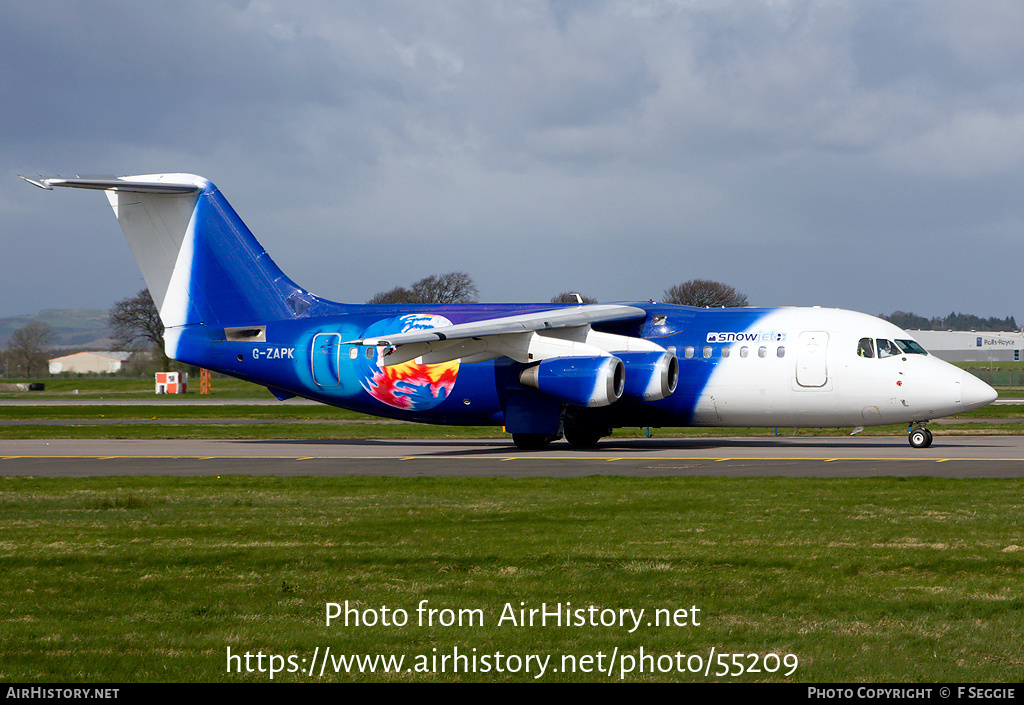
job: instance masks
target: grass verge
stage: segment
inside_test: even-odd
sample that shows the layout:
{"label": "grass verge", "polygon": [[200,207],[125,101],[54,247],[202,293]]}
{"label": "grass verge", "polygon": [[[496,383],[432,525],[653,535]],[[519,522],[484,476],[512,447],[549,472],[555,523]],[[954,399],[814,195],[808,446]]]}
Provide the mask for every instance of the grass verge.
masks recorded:
{"label": "grass verge", "polygon": [[[1024,482],[1015,480],[875,479],[635,478],[529,479],[229,478],[0,479],[0,573],[4,590],[0,635],[0,679],[8,681],[268,681],[269,655],[293,656],[301,672],[278,672],[274,681],[533,681],[537,671],[510,657],[550,656],[543,681],[760,680],[815,682],[1020,682],[1024,671],[1018,636],[1024,632],[1024,530],[1020,525]],[[641,627],[498,624],[504,609],[538,609],[545,603],[603,610],[645,609]],[[781,671],[717,677],[688,672],[693,654],[705,660],[714,652],[745,655],[738,662],[766,664],[767,654],[795,655],[800,664],[788,679]],[[404,656],[398,672],[361,673],[355,667],[308,676],[309,660],[329,646],[332,654]],[[405,609],[410,622],[403,626],[324,624],[326,604],[348,602],[365,617]],[[504,671],[451,673],[456,661],[440,662],[457,648],[465,656],[505,655]],[[479,624],[418,623],[417,605],[440,610],[478,610]],[[655,609],[689,610],[687,626],[646,626]],[[621,668],[642,649],[666,672],[622,674]],[[252,654],[251,672],[228,672],[228,651]],[[586,655],[593,657],[590,673],[580,671]],[[598,654],[612,671],[598,673]]]}
{"label": "grass verge", "polygon": [[[409,438],[444,439],[507,438],[500,427],[481,426],[459,427],[396,422],[328,406],[248,405],[212,406],[105,406],[0,406],[0,439],[170,439],[217,438],[262,440],[279,439],[398,439]],[[984,408],[956,417],[964,423],[932,425],[935,435],[1015,435],[1024,433],[1024,404]],[[734,428],[671,427],[651,429],[652,437],[690,437],[839,436],[849,434],[852,429]],[[866,428],[862,433],[866,436],[899,436],[907,433],[904,424]],[[644,428],[616,428],[613,438],[643,438],[649,431]]]}

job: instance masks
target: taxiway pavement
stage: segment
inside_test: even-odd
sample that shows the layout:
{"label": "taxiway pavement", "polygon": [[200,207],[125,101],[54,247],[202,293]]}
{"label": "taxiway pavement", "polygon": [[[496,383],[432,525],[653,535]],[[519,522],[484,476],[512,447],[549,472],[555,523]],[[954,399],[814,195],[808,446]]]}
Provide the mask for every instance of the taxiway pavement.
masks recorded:
{"label": "taxiway pavement", "polygon": [[838,477],[909,476],[1024,478],[1024,436],[938,436],[929,449],[914,449],[901,437],[633,439],[605,440],[593,451],[574,451],[561,442],[542,452],[522,452],[505,440],[415,440],[393,441],[357,440],[20,440],[0,441],[0,476],[86,477],[91,476],[213,476],[226,474],[287,476],[504,477],[579,477],[597,475],[654,476],[788,476]]}

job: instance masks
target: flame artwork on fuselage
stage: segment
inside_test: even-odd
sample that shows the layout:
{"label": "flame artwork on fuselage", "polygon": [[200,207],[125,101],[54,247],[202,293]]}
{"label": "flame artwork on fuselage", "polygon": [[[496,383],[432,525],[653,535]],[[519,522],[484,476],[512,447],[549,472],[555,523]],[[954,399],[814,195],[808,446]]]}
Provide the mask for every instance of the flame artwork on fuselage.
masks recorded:
{"label": "flame artwork on fuselage", "polygon": [[[359,356],[359,373],[361,386],[377,400],[396,408],[415,411],[431,409],[443,402],[451,392],[458,375],[459,360],[427,365],[412,361],[390,366],[383,365],[385,348],[367,348],[373,351],[372,357]],[[410,314],[379,321],[368,327],[362,337],[379,337],[391,334],[436,328],[451,325],[447,318],[437,315]]]}

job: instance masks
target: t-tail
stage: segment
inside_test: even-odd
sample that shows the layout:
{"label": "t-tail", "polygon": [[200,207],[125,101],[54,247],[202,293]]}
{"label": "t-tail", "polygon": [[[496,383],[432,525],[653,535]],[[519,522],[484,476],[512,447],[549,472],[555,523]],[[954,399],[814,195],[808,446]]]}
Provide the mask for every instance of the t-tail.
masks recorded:
{"label": "t-tail", "polygon": [[213,338],[222,336],[225,330],[257,326],[271,320],[285,320],[303,315],[319,300],[290,280],[276,265],[213,183],[192,174],[158,174],[137,176],[24,179],[42,188],[71,187],[104,191],[123,230],[165,326],[165,347],[169,358],[181,359],[180,341],[187,331],[198,333],[201,326]]}

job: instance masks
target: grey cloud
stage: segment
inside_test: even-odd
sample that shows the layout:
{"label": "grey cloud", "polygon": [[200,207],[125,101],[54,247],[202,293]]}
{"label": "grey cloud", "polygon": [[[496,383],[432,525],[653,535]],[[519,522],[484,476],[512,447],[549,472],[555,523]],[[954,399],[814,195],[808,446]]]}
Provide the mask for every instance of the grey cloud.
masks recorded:
{"label": "grey cloud", "polygon": [[[433,272],[461,269],[474,275],[484,299],[544,300],[572,285],[604,300],[655,297],[673,283],[695,277],[723,278],[761,303],[820,303],[876,312],[898,308],[935,316],[972,299],[979,315],[1013,315],[1006,241],[1024,222],[1013,188],[1024,154],[1022,12],[1015,3],[907,2],[703,2],[695,0],[367,2],[187,2],[164,4],[56,1],[0,7],[0,91],[7,107],[0,115],[8,171],[198,172],[215,180],[286,273],[321,294],[352,302]],[[104,306],[138,289],[138,277],[104,205],[77,193],[44,194],[12,179],[0,187],[3,243],[32,260],[49,261],[53,277],[20,271],[0,282],[0,309],[21,314],[40,304]],[[957,287],[964,263],[987,268],[982,282]],[[864,270],[895,285],[862,287]],[[53,257],[62,238],[75,243],[72,254]]]}

